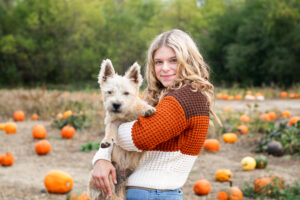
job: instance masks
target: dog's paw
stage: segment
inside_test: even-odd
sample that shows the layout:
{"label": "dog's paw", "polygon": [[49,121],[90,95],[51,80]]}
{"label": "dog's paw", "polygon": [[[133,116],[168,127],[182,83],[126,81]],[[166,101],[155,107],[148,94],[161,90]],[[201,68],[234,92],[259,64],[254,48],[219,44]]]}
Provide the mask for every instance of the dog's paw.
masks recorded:
{"label": "dog's paw", "polygon": [[144,115],[146,117],[148,117],[152,115],[156,112],[156,109],[155,108],[151,108],[147,110],[146,111]]}
{"label": "dog's paw", "polygon": [[107,142],[103,142],[105,143],[101,143],[101,148],[106,148],[110,147],[111,143]]}

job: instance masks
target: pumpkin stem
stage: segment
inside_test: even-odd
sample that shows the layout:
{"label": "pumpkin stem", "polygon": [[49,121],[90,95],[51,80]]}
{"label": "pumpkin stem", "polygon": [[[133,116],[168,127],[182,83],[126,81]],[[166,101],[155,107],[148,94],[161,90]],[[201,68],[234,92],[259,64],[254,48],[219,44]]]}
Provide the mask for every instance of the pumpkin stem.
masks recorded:
{"label": "pumpkin stem", "polygon": [[230,187],[232,187],[232,181],[230,179],[229,182]]}

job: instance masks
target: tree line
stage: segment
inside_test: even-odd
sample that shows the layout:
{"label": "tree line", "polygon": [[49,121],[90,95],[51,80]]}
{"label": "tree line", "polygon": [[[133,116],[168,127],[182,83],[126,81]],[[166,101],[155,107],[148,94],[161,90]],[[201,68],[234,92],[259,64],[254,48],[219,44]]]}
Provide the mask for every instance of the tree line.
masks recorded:
{"label": "tree line", "polygon": [[186,31],[193,37],[211,70],[211,76],[215,85],[230,86],[237,85],[241,87],[272,85],[287,87],[300,82],[300,1],[296,0],[42,0],[0,0],[0,87],[27,85],[56,84],[97,83],[97,77],[101,61],[106,58],[111,59],[117,72],[121,74],[136,61],[144,67],[147,48],[156,35],[164,31],[176,28]]}

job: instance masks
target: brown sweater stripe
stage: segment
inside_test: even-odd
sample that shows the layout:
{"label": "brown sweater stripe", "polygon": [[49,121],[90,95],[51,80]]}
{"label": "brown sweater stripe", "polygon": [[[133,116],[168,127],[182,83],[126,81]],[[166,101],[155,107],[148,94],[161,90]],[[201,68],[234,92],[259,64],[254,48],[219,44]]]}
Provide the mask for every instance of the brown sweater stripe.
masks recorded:
{"label": "brown sweater stripe", "polygon": [[193,92],[191,87],[189,86],[185,86],[181,88],[180,89],[174,90],[168,93],[168,96],[172,96],[176,98],[176,100],[180,103],[183,108],[185,112],[186,118],[187,119],[194,116],[203,115],[208,116],[209,114],[209,104],[205,95],[204,95],[198,90],[197,92]]}

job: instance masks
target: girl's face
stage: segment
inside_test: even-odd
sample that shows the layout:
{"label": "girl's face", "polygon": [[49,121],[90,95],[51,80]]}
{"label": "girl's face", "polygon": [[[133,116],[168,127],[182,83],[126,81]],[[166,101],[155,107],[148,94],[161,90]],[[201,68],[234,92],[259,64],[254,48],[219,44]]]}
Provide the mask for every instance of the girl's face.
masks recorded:
{"label": "girl's face", "polygon": [[177,71],[178,65],[176,56],[175,51],[171,48],[167,46],[163,46],[155,51],[154,56],[154,64],[155,72],[157,79],[161,82],[164,87],[168,87],[172,85],[177,75]]}

